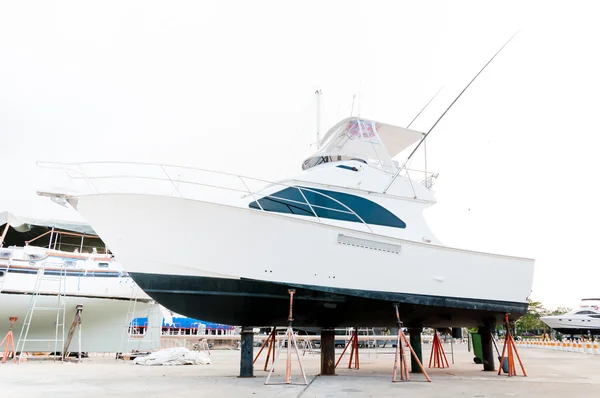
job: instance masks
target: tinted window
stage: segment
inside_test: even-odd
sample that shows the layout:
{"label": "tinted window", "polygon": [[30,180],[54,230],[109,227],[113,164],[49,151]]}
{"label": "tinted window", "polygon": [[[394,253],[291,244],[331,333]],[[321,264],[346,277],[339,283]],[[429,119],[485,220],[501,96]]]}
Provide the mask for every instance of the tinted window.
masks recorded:
{"label": "tinted window", "polygon": [[576,314],[595,314],[595,312],[586,310],[582,311],[576,312]]}
{"label": "tinted window", "polygon": [[[381,206],[365,198],[345,193],[311,188],[311,192],[303,188],[302,194],[299,189],[290,187],[273,194],[268,198],[259,199],[260,206],[266,211],[311,216],[315,216],[301,194],[304,195],[318,217],[323,218],[355,222],[361,221],[346,208],[335,200],[339,201],[356,213],[368,224],[379,225],[405,229],[406,224],[393,214]],[[259,209],[257,202],[251,202],[249,208]],[[323,194],[335,199],[334,201],[318,193]]]}

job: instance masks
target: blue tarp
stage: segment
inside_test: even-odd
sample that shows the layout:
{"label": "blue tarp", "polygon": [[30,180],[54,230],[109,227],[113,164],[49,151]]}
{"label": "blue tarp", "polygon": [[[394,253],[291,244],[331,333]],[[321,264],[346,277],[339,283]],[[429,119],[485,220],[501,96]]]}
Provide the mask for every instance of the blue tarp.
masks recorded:
{"label": "blue tarp", "polygon": [[[183,317],[172,317],[173,324],[167,324],[163,318],[162,328],[187,329],[197,329],[201,323],[206,326],[206,329],[221,330],[230,330],[234,329],[234,326],[226,325],[204,321],[191,318]],[[136,318],[132,320],[130,326],[147,326],[148,322],[147,318]]]}

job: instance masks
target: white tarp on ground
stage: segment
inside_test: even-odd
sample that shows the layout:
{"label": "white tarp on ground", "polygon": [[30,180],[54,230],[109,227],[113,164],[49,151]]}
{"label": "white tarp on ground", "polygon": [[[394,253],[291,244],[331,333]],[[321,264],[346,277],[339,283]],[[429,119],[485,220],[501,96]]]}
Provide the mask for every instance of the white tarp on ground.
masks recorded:
{"label": "white tarp on ground", "polygon": [[183,347],[176,347],[174,348],[164,349],[150,354],[149,356],[138,357],[133,360],[133,363],[137,365],[156,366],[163,365],[167,366],[178,365],[204,365],[209,364],[212,362],[206,353],[197,351],[193,351]]}

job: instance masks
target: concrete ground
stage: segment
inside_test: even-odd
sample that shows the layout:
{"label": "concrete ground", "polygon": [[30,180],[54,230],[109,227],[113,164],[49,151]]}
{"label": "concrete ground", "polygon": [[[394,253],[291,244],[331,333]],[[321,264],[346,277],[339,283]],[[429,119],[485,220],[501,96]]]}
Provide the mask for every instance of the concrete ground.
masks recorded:
{"label": "concrete ground", "polygon": [[[450,369],[427,369],[433,382],[427,383],[422,375],[411,374],[411,381],[392,383],[394,349],[367,350],[361,349],[359,370],[348,370],[348,352],[337,369],[338,375],[331,377],[319,376],[320,354],[306,353],[302,358],[309,385],[264,385],[267,375],[263,370],[265,351],[255,364],[255,378],[241,379],[235,376],[239,373],[239,350],[211,351],[211,365],[181,366],[159,366],[155,367],[134,365],[129,361],[116,360],[110,356],[84,359],[82,363],[62,363],[40,360],[30,360],[19,365],[12,363],[0,364],[0,397],[22,396],[31,398],[42,397],[70,397],[141,396],[145,398],[162,397],[304,397],[396,397],[406,393],[411,397],[553,397],[600,397],[600,356],[526,348],[519,349],[529,377],[522,377],[517,363],[518,377],[499,376],[494,372],[482,372],[482,366],[472,362],[473,354],[468,352],[466,344],[456,344],[454,365],[449,354]],[[270,381],[283,381],[285,357],[282,352],[280,363]],[[292,376],[292,382],[302,381],[295,357]],[[426,344],[422,348],[426,366],[429,359],[430,345]],[[446,351],[450,353],[450,347],[446,344]]]}

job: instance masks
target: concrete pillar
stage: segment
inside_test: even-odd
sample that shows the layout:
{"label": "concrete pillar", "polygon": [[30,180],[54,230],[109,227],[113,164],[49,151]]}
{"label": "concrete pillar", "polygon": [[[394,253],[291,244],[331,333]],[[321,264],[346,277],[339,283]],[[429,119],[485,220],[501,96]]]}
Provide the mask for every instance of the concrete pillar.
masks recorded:
{"label": "concrete pillar", "polygon": [[321,350],[321,375],[331,376],[335,375],[335,329],[321,329],[321,344],[320,342]]}
{"label": "concrete pillar", "polygon": [[253,327],[243,326],[241,331],[240,348],[240,377],[254,377],[253,372]]}
{"label": "concrete pillar", "polygon": [[[422,349],[421,336],[422,328],[409,328],[408,332],[410,336],[410,344],[415,352],[421,364],[423,364]],[[410,352],[408,352],[407,355],[410,355],[411,361],[411,373],[422,373],[422,372],[417,362]]]}
{"label": "concrete pillar", "polygon": [[496,371],[495,366],[494,349],[492,339],[492,331],[493,327],[489,326],[479,326],[479,333],[481,337],[483,366],[483,371]]}

